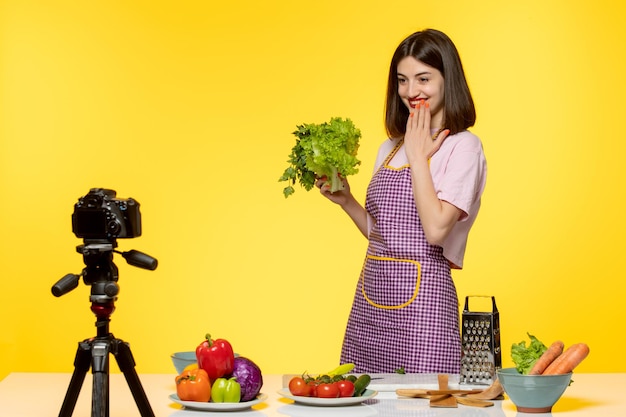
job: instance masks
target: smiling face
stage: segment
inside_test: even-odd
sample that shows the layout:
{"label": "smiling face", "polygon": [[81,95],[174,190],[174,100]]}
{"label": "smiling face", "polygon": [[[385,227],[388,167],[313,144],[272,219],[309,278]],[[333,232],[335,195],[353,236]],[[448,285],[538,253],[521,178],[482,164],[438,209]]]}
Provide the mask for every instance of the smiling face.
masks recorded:
{"label": "smiling face", "polygon": [[431,127],[437,129],[442,127],[443,120],[444,98],[444,79],[440,71],[427,65],[411,56],[408,56],[399,61],[397,68],[398,94],[402,101],[411,112],[421,99],[429,103],[431,114]]}

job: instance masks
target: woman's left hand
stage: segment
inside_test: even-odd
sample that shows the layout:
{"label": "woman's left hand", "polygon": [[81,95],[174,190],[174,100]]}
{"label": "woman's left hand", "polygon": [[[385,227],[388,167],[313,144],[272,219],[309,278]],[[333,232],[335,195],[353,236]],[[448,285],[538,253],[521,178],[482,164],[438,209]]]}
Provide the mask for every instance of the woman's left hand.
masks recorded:
{"label": "woman's left hand", "polygon": [[431,117],[428,103],[420,102],[408,118],[406,131],[404,139],[405,145],[405,150],[412,172],[412,183],[416,206],[425,235],[430,244],[441,246],[461,215],[461,210],[446,201],[439,200],[433,182],[428,161],[437,151],[449,133],[449,129],[445,129],[437,134],[434,139],[431,135]]}
{"label": "woman's left hand", "polygon": [[428,160],[434,155],[450,132],[448,129],[441,130],[434,139],[432,136],[430,123],[431,119],[429,104],[426,102],[420,101],[410,114],[407,121],[406,132],[404,138],[406,155],[409,161],[424,160]]}

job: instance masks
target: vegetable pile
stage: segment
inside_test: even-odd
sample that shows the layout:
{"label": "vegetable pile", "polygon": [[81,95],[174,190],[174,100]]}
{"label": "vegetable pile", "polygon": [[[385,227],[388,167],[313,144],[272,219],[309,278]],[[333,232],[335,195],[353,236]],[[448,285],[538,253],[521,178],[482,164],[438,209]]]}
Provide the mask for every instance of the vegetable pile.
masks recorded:
{"label": "vegetable pile", "polygon": [[334,192],[344,189],[342,177],[357,173],[360,162],[356,157],[361,136],[360,130],[356,128],[351,120],[334,117],[328,122],[320,124],[299,124],[293,134],[297,137],[295,146],[291,150],[288,161],[290,165],[279,179],[279,182],[286,181],[290,184],[282,190],[285,198],[296,192],[293,186],[297,182],[308,191],[314,187],[317,178],[326,178],[326,183],[330,183],[330,192]]}
{"label": "vegetable pile", "polygon": [[345,375],[354,368],[354,364],[350,363],[341,365],[333,370],[326,373],[314,377],[309,375],[296,376],[290,379],[288,387],[291,394],[295,396],[299,396],[323,398],[356,397],[362,396],[371,381],[371,377],[367,374],[363,374],[359,376],[353,374]]}
{"label": "vegetable pile", "polygon": [[566,374],[572,372],[588,355],[590,350],[587,344],[583,343],[577,343],[570,346],[566,349],[563,342],[559,340],[555,341],[548,347],[534,336],[528,333],[531,343],[527,348],[525,341],[512,345],[511,353],[513,361],[518,372],[522,374],[535,375],[551,375]]}
{"label": "vegetable pile", "polygon": [[251,360],[242,356],[235,357],[232,346],[226,339],[212,339],[208,333],[204,340],[197,346],[196,351],[197,364],[187,366],[183,372],[175,378],[178,398],[183,401],[212,402],[230,402],[234,403],[252,401],[259,394],[263,384],[262,372],[258,366]]}

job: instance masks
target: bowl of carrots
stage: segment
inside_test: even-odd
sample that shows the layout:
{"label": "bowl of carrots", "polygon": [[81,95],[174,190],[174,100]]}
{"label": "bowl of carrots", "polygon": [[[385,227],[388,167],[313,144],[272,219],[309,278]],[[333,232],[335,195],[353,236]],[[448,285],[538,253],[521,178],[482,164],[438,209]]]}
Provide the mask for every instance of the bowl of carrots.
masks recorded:
{"label": "bowl of carrots", "polygon": [[570,383],[572,373],[553,375],[535,375],[521,374],[515,367],[501,369],[497,371],[498,378],[505,392],[516,407],[518,412],[527,413],[550,413],[554,404],[558,401]]}
{"label": "bowl of carrots", "polygon": [[520,372],[517,367],[501,369],[497,371],[497,376],[505,392],[516,407],[518,412],[527,413],[550,413],[554,404],[558,401],[571,382],[572,373],[575,367],[586,358],[589,353],[589,347],[583,343],[574,344],[565,349],[562,341],[556,341],[537,358],[529,369],[526,373]]}

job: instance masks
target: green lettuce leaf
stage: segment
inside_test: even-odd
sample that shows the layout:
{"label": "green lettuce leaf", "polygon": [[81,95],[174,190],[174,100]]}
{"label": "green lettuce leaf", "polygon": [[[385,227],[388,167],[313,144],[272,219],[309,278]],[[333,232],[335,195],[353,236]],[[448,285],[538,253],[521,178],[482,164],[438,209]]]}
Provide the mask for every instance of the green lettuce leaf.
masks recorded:
{"label": "green lettuce leaf", "polygon": [[527,348],[525,340],[516,344],[512,344],[511,355],[516,368],[521,374],[527,374],[535,363],[547,349],[544,343],[543,343],[534,336],[528,333],[527,333],[530,339],[530,344]]}

